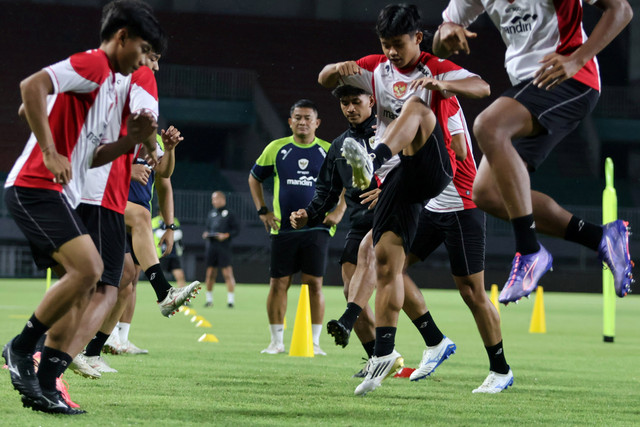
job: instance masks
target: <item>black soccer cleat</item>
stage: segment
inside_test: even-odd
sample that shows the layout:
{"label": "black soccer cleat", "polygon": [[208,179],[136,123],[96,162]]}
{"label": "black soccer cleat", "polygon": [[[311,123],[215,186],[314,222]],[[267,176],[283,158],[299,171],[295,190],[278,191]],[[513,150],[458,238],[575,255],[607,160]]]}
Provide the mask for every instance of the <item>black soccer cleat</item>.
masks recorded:
{"label": "black soccer cleat", "polygon": [[14,350],[13,345],[15,337],[4,346],[2,354],[6,362],[11,377],[11,381],[14,387],[21,394],[31,399],[38,400],[42,395],[42,391],[34,368],[34,364],[32,354],[19,352]]}
{"label": "black soccer cleat", "polygon": [[327,331],[332,337],[333,335],[336,345],[342,346],[343,348],[347,346],[349,342],[350,332],[339,320],[330,320],[327,324]]}
{"label": "black soccer cleat", "polygon": [[57,389],[52,391],[43,391],[39,399],[33,399],[26,396],[22,396],[22,402],[24,407],[28,407],[35,411],[37,411],[54,414],[75,415],[85,414],[86,411],[79,409],[71,408],[65,401],[61,394]]}

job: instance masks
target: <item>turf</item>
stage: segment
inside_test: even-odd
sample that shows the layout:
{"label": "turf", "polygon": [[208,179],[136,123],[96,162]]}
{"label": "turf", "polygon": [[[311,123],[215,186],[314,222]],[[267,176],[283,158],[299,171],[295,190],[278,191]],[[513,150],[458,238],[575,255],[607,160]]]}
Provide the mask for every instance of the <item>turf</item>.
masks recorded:
{"label": "turf", "polygon": [[[182,313],[171,319],[161,318],[149,286],[141,282],[135,316],[130,338],[137,346],[149,349],[150,355],[107,357],[119,374],[104,374],[101,380],[90,380],[66,372],[70,395],[89,413],[74,417],[36,413],[21,406],[18,393],[12,389],[7,370],[0,371],[0,426],[47,425],[342,425],[529,425],[533,424],[572,425],[637,425],[640,421],[640,358],[640,298],[633,295],[617,301],[617,326],[615,343],[603,343],[601,295],[544,293],[547,334],[530,334],[528,330],[533,306],[532,300],[501,308],[505,353],[515,375],[515,386],[497,395],[474,395],[470,391],[479,385],[489,372],[486,354],[468,309],[455,291],[437,290],[424,291],[433,315],[443,332],[457,343],[457,353],[439,367],[433,377],[417,382],[396,378],[384,380],[382,387],[362,398],[352,394],[359,381],[350,376],[359,370],[364,352],[354,335],[348,348],[336,347],[325,331],[321,338],[321,347],[329,354],[325,357],[306,358],[259,354],[269,341],[265,304],[268,288],[264,285],[237,285],[235,309],[227,309],[224,286],[216,286],[214,309],[203,309],[204,297],[201,293],[191,306],[213,326],[199,329]],[[4,343],[19,332],[44,292],[44,280],[0,280],[0,343]],[[404,355],[406,366],[417,366],[424,346],[414,326],[402,314],[397,339],[397,350]],[[326,308],[325,320],[338,317],[345,305],[341,289],[332,287],[325,288]],[[291,287],[284,344],[290,344],[300,287]],[[220,342],[197,342],[203,333],[214,334]]]}

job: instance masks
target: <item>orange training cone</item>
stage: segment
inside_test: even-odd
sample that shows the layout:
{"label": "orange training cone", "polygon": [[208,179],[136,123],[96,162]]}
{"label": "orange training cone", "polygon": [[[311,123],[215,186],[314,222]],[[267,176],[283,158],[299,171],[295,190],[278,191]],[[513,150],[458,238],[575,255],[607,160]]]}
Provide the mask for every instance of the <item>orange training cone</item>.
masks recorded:
{"label": "orange training cone", "polygon": [[498,285],[496,284],[492,284],[491,287],[490,299],[493,304],[495,307],[498,313],[499,316],[500,314],[500,310],[498,298],[499,294],[498,289]]}
{"label": "orange training cone", "polygon": [[543,286],[538,286],[536,293],[536,297],[530,324],[529,333],[546,333],[546,325],[544,305],[543,292]]}
{"label": "orange training cone", "polygon": [[307,357],[314,357],[314,352],[313,348],[311,318],[309,292],[308,285],[302,284],[293,330],[293,334],[289,354],[290,356]]}

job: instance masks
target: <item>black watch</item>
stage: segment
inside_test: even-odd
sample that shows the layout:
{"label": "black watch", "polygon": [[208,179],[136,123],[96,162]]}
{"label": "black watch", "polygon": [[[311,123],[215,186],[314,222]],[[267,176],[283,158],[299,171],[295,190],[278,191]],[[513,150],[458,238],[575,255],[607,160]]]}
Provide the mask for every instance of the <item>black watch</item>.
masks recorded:
{"label": "black watch", "polygon": [[168,224],[170,225],[166,225],[166,229],[175,230],[178,228],[175,224]]}
{"label": "black watch", "polygon": [[262,206],[258,211],[257,209],[257,214],[260,215],[264,215],[268,213],[269,211],[267,207],[266,206]]}

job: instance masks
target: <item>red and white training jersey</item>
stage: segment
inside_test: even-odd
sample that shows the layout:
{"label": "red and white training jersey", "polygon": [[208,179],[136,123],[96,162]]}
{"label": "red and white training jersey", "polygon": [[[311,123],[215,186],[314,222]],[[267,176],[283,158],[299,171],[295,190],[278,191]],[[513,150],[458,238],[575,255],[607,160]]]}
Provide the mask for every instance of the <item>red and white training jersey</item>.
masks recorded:
{"label": "red and white training jersey", "polygon": [[[115,74],[104,51],[97,49],[75,54],[65,60],[45,68],[53,84],[53,95],[47,96],[47,113],[55,147],[58,153],[67,157],[71,163],[72,178],[68,184],[64,186],[64,193],[73,207],[77,206],[96,147],[103,142],[116,103]],[[6,180],[5,187],[18,186],[53,190],[63,192],[63,186],[53,182],[53,175],[44,165],[42,153],[32,132],[22,153],[16,161]]]}
{"label": "red and white training jersey", "polygon": [[[116,74],[117,107],[115,117],[109,124],[107,132],[109,142],[115,141],[120,137],[127,134],[126,123],[128,116],[144,109],[152,112],[157,120],[158,114],[158,98],[156,81],[152,70],[144,66],[127,76]],[[99,205],[119,213],[124,214],[129,191],[132,162],[135,148],[112,162],[103,166],[89,170],[87,180],[82,192],[81,202],[86,204]]]}
{"label": "red and white training jersey", "polygon": [[[429,77],[440,80],[457,80],[471,77],[476,75],[447,60],[442,59],[422,51],[416,63],[404,69],[398,69],[391,63],[385,55],[369,55],[356,61],[362,70],[362,74],[342,78],[342,83],[358,87],[374,95],[376,102],[377,125],[376,138],[373,148],[384,138],[384,133],[388,125],[397,118],[404,103],[412,96],[418,96],[434,111],[442,129],[454,172],[456,166],[455,155],[450,145],[450,136],[447,120],[442,119],[448,117],[451,109],[450,101],[455,98],[447,94],[433,93],[429,90],[422,89],[410,91],[409,87],[410,83],[420,78]],[[400,161],[397,155],[378,168],[376,173],[383,181],[389,171],[396,167]]]}
{"label": "red and white training jersey", "polygon": [[[567,57],[587,41],[587,37],[582,24],[582,0],[451,0],[442,14],[444,22],[451,22],[467,27],[481,14],[486,11],[493,23],[498,29],[507,48],[505,55],[505,67],[513,85],[534,77],[534,73],[541,67],[539,62],[545,55],[556,52]],[[600,78],[597,60],[594,56],[573,78],[578,81],[600,91]],[[588,3],[596,3],[592,0]]]}

